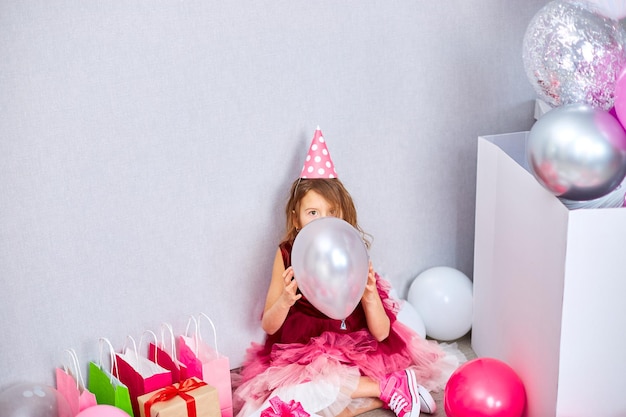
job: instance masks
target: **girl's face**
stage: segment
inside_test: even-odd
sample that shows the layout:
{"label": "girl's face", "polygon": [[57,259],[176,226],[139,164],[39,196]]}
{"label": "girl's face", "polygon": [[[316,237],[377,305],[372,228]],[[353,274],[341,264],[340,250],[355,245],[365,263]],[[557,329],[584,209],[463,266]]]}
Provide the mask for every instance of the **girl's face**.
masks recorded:
{"label": "girl's face", "polygon": [[301,229],[313,220],[324,217],[331,216],[341,218],[341,214],[338,208],[333,207],[327,200],[314,190],[309,190],[301,200],[297,211],[294,215],[294,227],[297,229]]}

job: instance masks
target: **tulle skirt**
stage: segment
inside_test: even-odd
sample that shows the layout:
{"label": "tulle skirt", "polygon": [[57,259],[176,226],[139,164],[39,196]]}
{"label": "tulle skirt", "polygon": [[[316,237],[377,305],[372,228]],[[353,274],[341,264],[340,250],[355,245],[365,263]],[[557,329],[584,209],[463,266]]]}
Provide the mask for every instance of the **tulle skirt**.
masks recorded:
{"label": "tulle skirt", "polygon": [[394,320],[388,341],[379,344],[366,330],[343,334],[328,332],[313,338],[306,344],[275,344],[270,353],[266,353],[263,345],[254,344],[249,348],[240,378],[232,380],[236,388],[234,392],[234,405],[238,417],[257,417],[269,404],[269,399],[275,395],[285,402],[292,400],[299,402],[308,413],[325,417],[334,417],[347,408],[355,410],[366,408],[373,399],[367,398],[351,399],[361,376],[367,376],[378,382],[390,373],[408,368],[415,370],[418,382],[432,392],[444,388],[450,374],[466,359],[455,344],[442,344],[422,338],[402,323]]}

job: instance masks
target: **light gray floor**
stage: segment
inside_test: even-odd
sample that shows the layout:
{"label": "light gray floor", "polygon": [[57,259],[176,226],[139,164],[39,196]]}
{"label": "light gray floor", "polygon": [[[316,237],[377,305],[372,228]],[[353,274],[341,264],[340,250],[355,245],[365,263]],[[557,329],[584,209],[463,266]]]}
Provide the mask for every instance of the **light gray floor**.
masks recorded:
{"label": "light gray floor", "polygon": [[[476,355],[471,348],[471,334],[469,334],[456,341],[460,349],[465,355],[468,360],[476,358]],[[425,417],[429,416],[436,417],[446,417],[443,404],[443,390],[432,394],[437,404],[437,411],[433,414],[421,414],[420,417]],[[395,415],[392,411],[379,409],[362,414],[361,417],[395,417]]]}

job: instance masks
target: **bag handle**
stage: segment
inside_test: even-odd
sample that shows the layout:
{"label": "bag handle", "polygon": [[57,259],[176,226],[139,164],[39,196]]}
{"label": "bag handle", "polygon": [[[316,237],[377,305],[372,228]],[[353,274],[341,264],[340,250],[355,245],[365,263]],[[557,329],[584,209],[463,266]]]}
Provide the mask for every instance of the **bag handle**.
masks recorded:
{"label": "bag handle", "polygon": [[71,350],[74,358],[76,362],[76,371],[78,376],[79,390],[80,391],[82,392],[84,390],[86,386],[80,366],[80,362],[78,358],[78,356],[76,352],[72,347]]}
{"label": "bag handle", "polygon": [[198,337],[198,320],[192,315],[190,315],[187,324],[185,332],[185,336],[188,337],[190,337],[189,333],[189,329],[192,321],[194,322],[195,329],[195,333],[194,336],[197,337]]}
{"label": "bag handle", "polygon": [[[139,371],[141,370],[140,367],[140,363],[139,358],[136,341],[135,340],[131,335],[127,335],[125,341],[121,354],[124,355],[129,355],[134,354],[134,359]],[[128,344],[129,340],[132,344],[132,349]],[[130,359],[132,362],[132,358],[124,359],[128,362]]]}
{"label": "bag handle", "polygon": [[204,317],[209,322],[211,326],[213,331],[214,341],[215,351],[218,357],[219,355],[217,344],[217,335],[215,326],[213,322],[209,316],[202,312],[201,312],[198,317],[197,333],[201,341],[201,337],[200,326],[201,323],[200,319]]}
{"label": "bag handle", "polygon": [[[140,339],[139,346],[140,350],[143,344],[145,334],[148,333],[152,335],[153,337],[155,347],[158,346],[158,339],[156,335],[153,331],[149,330],[145,330],[142,334],[142,335]],[[155,349],[155,354],[154,363],[158,364],[157,357],[157,353],[158,355],[157,349]],[[139,365],[139,360],[137,355],[137,361]]]}
{"label": "bag handle", "polygon": [[[165,348],[165,330],[168,329],[170,336],[170,343],[171,351],[169,352],[174,363],[177,363],[177,358],[175,342],[175,337],[174,333],[173,328],[170,323],[161,323],[161,347],[167,352]],[[156,352],[155,357],[156,359]]]}
{"label": "bag handle", "polygon": [[198,320],[195,316],[191,315],[190,316],[186,326],[185,335],[186,337],[190,337],[189,332],[189,329],[192,322],[194,323],[195,329],[193,337],[192,335],[191,337],[194,341],[192,352],[197,356],[198,355],[199,347],[199,343],[198,343],[201,339],[199,332],[199,325]]}
{"label": "bag handle", "polygon": [[113,380],[114,370],[117,369],[119,370],[117,366],[117,362],[115,356],[115,351],[111,343],[108,339],[104,337],[99,337],[99,347],[100,349],[98,365],[102,369],[102,351],[103,342],[107,343],[109,347],[110,363],[111,363],[110,374],[110,381],[113,385]]}
{"label": "bag handle", "polygon": [[63,369],[67,374],[71,376],[75,379],[76,385],[77,390],[81,391],[84,387],[84,382],[80,368],[78,358],[76,352],[72,348],[63,350],[71,360],[73,365],[73,371],[70,366],[67,366],[64,362]]}

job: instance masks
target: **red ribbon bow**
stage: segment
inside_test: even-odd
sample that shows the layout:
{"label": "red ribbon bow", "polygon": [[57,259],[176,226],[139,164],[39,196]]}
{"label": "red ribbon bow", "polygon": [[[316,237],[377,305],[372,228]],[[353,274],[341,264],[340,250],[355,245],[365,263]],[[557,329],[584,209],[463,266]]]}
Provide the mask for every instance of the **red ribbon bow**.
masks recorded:
{"label": "red ribbon bow", "polygon": [[269,401],[271,406],[266,409],[262,411],[260,417],[308,417],[311,415],[305,411],[302,406],[300,402],[292,400],[288,403],[286,403],[276,396],[273,396]]}
{"label": "red ribbon bow", "polygon": [[196,417],[195,398],[187,394],[187,392],[192,391],[200,387],[207,385],[205,382],[189,378],[178,384],[178,387],[174,385],[171,385],[160,390],[148,399],[144,406],[145,417],[150,417],[150,409],[154,403],[161,402],[165,402],[179,396],[186,401],[187,411],[189,417]]}

